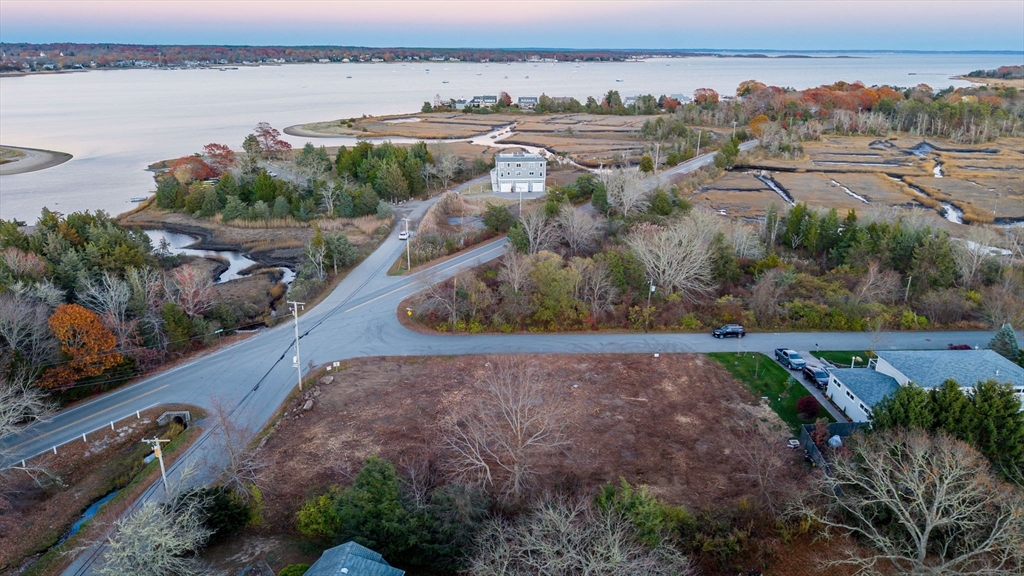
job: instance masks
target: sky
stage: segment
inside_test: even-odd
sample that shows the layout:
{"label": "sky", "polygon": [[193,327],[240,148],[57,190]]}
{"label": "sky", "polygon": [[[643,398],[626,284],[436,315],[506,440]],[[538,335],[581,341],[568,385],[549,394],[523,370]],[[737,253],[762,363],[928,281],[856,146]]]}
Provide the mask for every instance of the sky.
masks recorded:
{"label": "sky", "polygon": [[921,50],[935,51],[996,50],[1024,51],[1024,0],[447,0],[0,0],[0,42],[53,42],[167,44],[326,45],[386,47],[595,48],[620,49]]}

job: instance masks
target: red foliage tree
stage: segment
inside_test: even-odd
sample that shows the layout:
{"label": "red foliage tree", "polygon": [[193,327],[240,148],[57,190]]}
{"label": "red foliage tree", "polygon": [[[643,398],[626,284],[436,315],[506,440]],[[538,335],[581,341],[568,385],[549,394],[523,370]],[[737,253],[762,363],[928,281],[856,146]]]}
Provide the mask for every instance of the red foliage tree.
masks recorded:
{"label": "red foliage tree", "polygon": [[272,127],[267,122],[260,122],[255,128],[254,133],[263,154],[268,157],[277,157],[292,148],[290,144],[280,138],[281,134],[278,130]]}
{"label": "red foliage tree", "polygon": [[510,95],[506,92],[502,91],[500,94],[499,99],[506,107],[512,105],[512,99]]}
{"label": "red foliage tree", "polygon": [[719,101],[719,94],[714,90],[710,88],[699,88],[694,91],[694,101],[699,105],[706,105],[717,104]]}
{"label": "red foliage tree", "polygon": [[39,382],[41,387],[66,389],[82,378],[97,376],[122,362],[122,355],[115,351],[117,340],[113,333],[103,325],[95,313],[77,304],[65,304],[58,307],[48,320],[49,326],[60,343],[62,351],[71,361],[50,369],[43,374]]}
{"label": "red foliage tree", "polygon": [[816,416],[820,409],[820,403],[812,396],[806,396],[801,398],[797,402],[797,411],[806,418],[812,418]]}
{"label": "red foliage tree", "polygon": [[236,166],[238,162],[235,152],[229,147],[225,145],[216,143],[210,143],[203,147],[203,155],[209,159],[209,163],[218,176]]}
{"label": "red foliage tree", "polygon": [[187,156],[178,159],[173,162],[169,169],[170,174],[182,184],[187,184],[196,180],[202,180],[213,177],[215,173],[213,168],[199,157],[195,156]]}

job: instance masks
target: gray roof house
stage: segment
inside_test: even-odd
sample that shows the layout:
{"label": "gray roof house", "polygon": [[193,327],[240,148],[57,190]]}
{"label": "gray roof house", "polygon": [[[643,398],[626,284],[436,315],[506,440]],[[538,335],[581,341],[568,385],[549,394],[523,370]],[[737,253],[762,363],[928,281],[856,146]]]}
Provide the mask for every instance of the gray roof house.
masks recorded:
{"label": "gray roof house", "polygon": [[305,572],[305,576],[404,576],[405,572],[389,565],[380,554],[351,541],[344,544],[325,550],[317,561]]}
{"label": "gray roof house", "polygon": [[526,110],[532,110],[539,102],[539,97],[519,97],[517,103],[520,108]]}
{"label": "gray roof house", "polygon": [[839,368],[831,370],[826,395],[848,416],[855,422],[866,422],[871,420],[871,409],[886,396],[911,383],[926,389],[939,387],[948,379],[956,380],[964,390],[970,390],[980,381],[993,380],[1013,386],[1017,396],[1024,406],[1024,369],[991,350],[932,350],[928,351],[887,351],[877,352],[877,358],[872,360],[868,368]]}
{"label": "gray roof house", "polygon": [[493,95],[483,95],[481,96],[474,96],[468,103],[469,106],[479,107],[484,106],[492,106],[496,105],[498,101],[498,97]]}

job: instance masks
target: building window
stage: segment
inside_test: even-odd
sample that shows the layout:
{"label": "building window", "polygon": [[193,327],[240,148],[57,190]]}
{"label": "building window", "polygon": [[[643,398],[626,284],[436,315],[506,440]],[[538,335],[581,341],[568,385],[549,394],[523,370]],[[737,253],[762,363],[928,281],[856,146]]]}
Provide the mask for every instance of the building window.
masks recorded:
{"label": "building window", "polygon": [[521,163],[517,163],[516,166],[518,168],[519,168],[523,165]]}
{"label": "building window", "polygon": [[521,171],[517,171],[516,174],[516,176],[520,176],[521,175]]}
{"label": "building window", "polygon": [[529,174],[530,176],[534,176],[536,174],[532,171],[530,171]]}

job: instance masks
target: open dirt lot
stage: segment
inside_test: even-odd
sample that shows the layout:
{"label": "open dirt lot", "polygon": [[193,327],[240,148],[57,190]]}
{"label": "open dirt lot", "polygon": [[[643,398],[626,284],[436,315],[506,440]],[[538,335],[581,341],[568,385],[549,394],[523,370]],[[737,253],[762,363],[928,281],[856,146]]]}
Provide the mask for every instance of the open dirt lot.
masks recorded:
{"label": "open dirt lot", "polygon": [[[770,410],[760,407],[745,387],[712,360],[699,355],[618,355],[584,356],[541,355],[525,358],[540,369],[554,402],[562,404],[572,447],[536,465],[546,485],[571,477],[589,492],[620,477],[646,485],[664,500],[697,508],[755,494],[756,488],[735,448],[743,441],[742,427],[758,417],[778,421]],[[296,398],[263,447],[269,470],[267,522],[278,530],[294,530],[294,515],[304,499],[332,485],[348,483],[365,458],[376,453],[402,468],[436,452],[438,423],[471,400],[476,391],[475,385],[491,368],[492,356],[471,356],[451,358],[370,358],[347,363],[311,393],[312,409],[302,410],[304,398]],[[805,473],[802,461],[794,461],[783,481],[793,481]],[[777,439],[781,447],[786,437],[781,430]]]}

